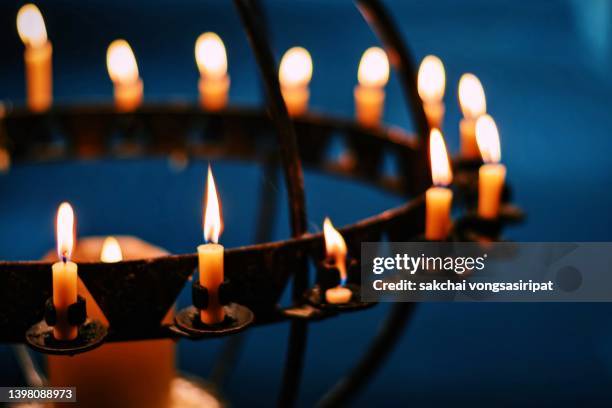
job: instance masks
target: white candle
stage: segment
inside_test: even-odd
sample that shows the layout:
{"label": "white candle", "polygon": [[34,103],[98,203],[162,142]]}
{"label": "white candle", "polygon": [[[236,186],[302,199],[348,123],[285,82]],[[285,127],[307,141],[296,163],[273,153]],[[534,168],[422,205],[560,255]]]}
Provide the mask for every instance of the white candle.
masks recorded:
{"label": "white candle", "polygon": [[478,158],[479,152],[476,140],[475,128],[476,120],[482,115],[486,114],[486,100],[484,90],[480,81],[475,75],[468,73],[460,77],[458,91],[460,106],[464,117],[460,122],[460,149],[462,157],[470,159]]}
{"label": "white candle", "polygon": [[354,88],[355,107],[356,117],[358,122],[365,126],[374,126],[379,124],[383,115],[385,95],[384,87],[388,81],[389,75],[389,64],[387,56],[384,50],[378,47],[371,47],[365,51],[361,59],[358,70],[358,85]]}
{"label": "white candle", "polygon": [[431,55],[427,55],[423,60],[420,65],[417,78],[417,87],[419,95],[422,100],[425,113],[430,127],[441,129],[444,118],[445,108],[443,101],[445,89],[445,70],[442,62],[437,56]]}
{"label": "white candle", "polygon": [[479,186],[478,213],[480,217],[490,219],[498,217],[501,198],[505,181],[506,169],[504,165],[499,163],[501,159],[501,150],[498,129],[492,117],[488,115],[483,115],[477,120],[476,127],[476,135],[478,146],[485,164],[480,167],[479,172]]}
{"label": "white candle", "polygon": [[123,112],[132,111],[141,105],[143,97],[143,83],[139,76],[138,68],[134,54],[131,47],[125,40],[120,39],[112,42],[109,46],[107,52],[107,69],[114,86],[114,96],[116,109]]}
{"label": "white candle", "polygon": [[48,39],[45,24],[39,9],[33,4],[27,4],[19,9],[17,16],[17,26],[19,35],[26,47],[24,55],[26,74],[27,106],[33,111],[40,112],[49,109],[52,103],[52,46]]}
{"label": "white candle", "polygon": [[201,310],[201,321],[206,324],[215,324],[223,321],[225,316],[225,312],[219,301],[218,290],[224,279],[224,247],[217,243],[222,229],[222,224],[220,206],[213,175],[209,165],[207,179],[207,185],[204,215],[204,234],[206,242],[208,243],[198,246],[199,272],[200,284],[208,290],[208,308]]}
{"label": "white candle", "polygon": [[77,302],[77,264],[69,261],[71,256],[74,244],[74,214],[72,208],[68,203],[64,202],[59,206],[57,216],[57,231],[56,229],[58,258],[61,260],[52,265],[53,298],[53,302],[56,312],[57,319],[56,323],[53,327],[53,334],[56,339],[61,340],[71,340],[76,338],[78,333],[78,327],[70,324],[68,320],[68,307]]}
{"label": "white candle", "polygon": [[443,137],[441,133],[438,129],[433,129],[430,134],[430,156],[432,176],[434,186],[430,188],[426,191],[426,223],[425,238],[428,240],[443,240],[447,238],[451,225],[450,213],[452,202],[453,192],[447,187],[452,181],[452,173]]}
{"label": "white candle", "polygon": [[201,106],[205,109],[214,111],[225,108],[227,104],[230,81],[227,71],[227,59],[225,47],[220,37],[216,33],[208,32],[199,36],[196,42],[195,49],[195,55],[198,68],[200,72],[199,88],[200,102]]}
{"label": "white candle", "polygon": [[338,304],[347,303],[351,300],[352,294],[351,290],[345,287],[347,280],[346,258],[347,252],[346,244],[342,236],[334,227],[329,218],[325,217],[323,228],[327,260],[338,270],[339,274],[340,282],[338,286],[326,290],[325,297],[327,302],[333,304]]}
{"label": "white candle", "polygon": [[286,51],[281,60],[279,71],[279,81],[281,86],[281,90],[289,115],[294,116],[299,116],[306,112],[308,108],[309,94],[309,83],[312,77],[313,66],[311,57],[307,50],[301,47],[294,47]]}

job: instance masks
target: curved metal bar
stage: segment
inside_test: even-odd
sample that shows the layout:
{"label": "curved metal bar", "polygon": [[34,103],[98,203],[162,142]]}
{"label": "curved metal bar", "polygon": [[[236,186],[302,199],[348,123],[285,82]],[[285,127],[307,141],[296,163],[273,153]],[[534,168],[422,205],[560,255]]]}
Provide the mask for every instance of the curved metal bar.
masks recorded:
{"label": "curved metal bar", "polygon": [[265,31],[262,27],[256,16],[260,14],[249,0],[233,0],[238,10],[259,67],[265,86],[268,107],[279,137],[283,165],[289,198],[292,234],[295,238],[306,232],[307,224],[302,167],[297,144],[297,139],[292,121],[289,117],[281,92],[277,74],[277,67],[266,37]]}
{"label": "curved metal bar", "polygon": [[415,173],[420,175],[419,181],[420,187],[418,192],[422,192],[431,185],[431,177],[428,156],[429,135],[430,129],[417,88],[417,69],[412,54],[403,39],[389,12],[379,0],[355,0],[357,6],[367,23],[377,34],[384,45],[391,64],[395,69],[399,76],[416,131],[421,141],[420,149],[422,154]]}
{"label": "curved metal bar", "polygon": [[[414,173],[421,175],[420,184],[423,192],[431,183],[428,156],[428,149],[429,127],[417,89],[417,72],[411,55],[389,13],[379,0],[356,0],[356,4],[367,22],[377,33],[384,44],[391,63],[398,72],[417,131],[421,141],[419,166],[421,170]],[[381,366],[384,361],[399,339],[416,308],[416,303],[399,303],[394,305],[385,323],[365,353],[347,376],[336,383],[322,398],[317,405],[323,407],[343,406],[349,402]]]}
{"label": "curved metal bar", "polygon": [[382,366],[389,354],[394,348],[413,314],[416,309],[416,303],[399,303],[392,306],[392,309],[379,332],[366,353],[353,368],[349,375],[337,382],[321,399],[317,404],[318,407],[330,407],[347,406],[350,401],[366,384],[371,379],[373,374]]}
{"label": "curved metal bar", "polygon": [[[281,143],[281,153],[289,199],[292,232],[294,237],[298,237],[307,231],[307,223],[302,169],[298,150],[295,132],[282,97],[277,75],[277,67],[260,21],[256,17],[261,14],[252,1],[244,0],[234,0],[240,15],[256,57],[266,88],[267,97],[271,115],[276,125]],[[288,356],[279,401],[279,406],[292,406],[295,402],[300,382],[306,345],[307,324],[301,320],[291,323]],[[302,296],[308,285],[307,265],[305,257],[294,274],[292,297],[294,302],[300,302]]]}

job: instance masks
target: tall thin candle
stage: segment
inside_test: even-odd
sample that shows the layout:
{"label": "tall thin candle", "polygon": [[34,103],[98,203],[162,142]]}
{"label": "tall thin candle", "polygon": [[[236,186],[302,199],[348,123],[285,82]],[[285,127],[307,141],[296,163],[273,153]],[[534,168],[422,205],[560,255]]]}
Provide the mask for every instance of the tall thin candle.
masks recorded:
{"label": "tall thin candle", "polygon": [[107,52],[107,68],[111,79],[114,85],[114,91],[115,105],[117,110],[125,112],[134,110],[141,105],[143,97],[143,83],[139,76],[138,68],[134,54],[129,44],[123,38],[112,42],[109,46]]}
{"label": "tall thin candle", "polygon": [[307,111],[310,93],[308,85],[312,77],[313,66],[311,57],[307,50],[301,47],[293,47],[284,54],[281,60],[279,71],[279,80],[283,97],[289,114],[292,116],[299,116]]}
{"label": "tall thin candle", "polygon": [[417,79],[417,89],[420,97],[423,103],[423,107],[429,124],[431,128],[442,128],[445,110],[443,99],[446,83],[444,66],[441,60],[437,56],[429,55],[423,59],[419,68]]}
{"label": "tall thin candle", "polygon": [[27,106],[33,111],[39,112],[47,110],[52,105],[52,47],[51,43],[48,39],[44,20],[40,11],[34,4],[25,4],[19,11],[17,15],[17,26],[19,35],[26,47],[24,55],[26,74]]}
{"label": "tall thin candle", "polygon": [[57,249],[59,261],[52,265],[53,298],[53,302],[57,315],[56,323],[53,329],[53,334],[56,339],[61,340],[71,340],[77,337],[77,327],[70,324],[68,320],[68,307],[77,302],[77,264],[70,261],[74,245],[74,215],[72,207],[68,203],[64,202],[59,206],[57,216]]}
{"label": "tall thin candle", "polygon": [[462,157],[470,159],[478,158],[479,154],[476,138],[475,131],[476,120],[482,115],[486,114],[486,100],[484,90],[480,81],[474,74],[466,73],[460,78],[458,91],[460,106],[464,117],[460,122],[460,149]]}
{"label": "tall thin candle", "polygon": [[384,50],[378,47],[371,47],[366,50],[361,59],[358,70],[358,84],[354,90],[355,105],[356,117],[359,123],[365,126],[373,126],[379,124],[383,115],[385,95],[384,87],[388,81],[389,75],[389,64],[387,56]]}
{"label": "tall thin candle", "polygon": [[224,247],[218,243],[219,237],[222,230],[222,221],[219,201],[211,168],[209,166],[208,170],[206,188],[206,198],[204,214],[204,236],[207,243],[202,245],[198,246],[199,270],[199,274],[200,284],[208,290],[208,307],[201,311],[200,317],[202,322],[206,324],[213,324],[223,322],[225,315],[224,309],[220,304],[218,295],[219,287],[224,279]]}
{"label": "tall thin candle", "polygon": [[452,181],[452,173],[443,137],[441,133],[438,129],[432,129],[430,136],[430,156],[432,176],[434,186],[430,188],[426,191],[426,223],[425,238],[428,240],[443,240],[447,238],[451,225],[450,213],[453,194],[448,186]]}
{"label": "tall thin candle", "polygon": [[506,167],[500,163],[501,157],[501,150],[498,129],[492,117],[488,115],[484,115],[479,118],[476,123],[476,135],[478,146],[485,164],[480,167],[479,172],[479,188],[478,213],[481,217],[490,219],[498,216],[500,204],[506,173]]}

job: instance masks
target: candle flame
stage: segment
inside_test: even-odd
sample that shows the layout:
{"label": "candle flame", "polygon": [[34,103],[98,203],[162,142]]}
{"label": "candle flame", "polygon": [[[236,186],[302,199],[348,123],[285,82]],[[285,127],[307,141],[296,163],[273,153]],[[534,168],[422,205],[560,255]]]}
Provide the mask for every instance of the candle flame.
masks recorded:
{"label": "candle flame", "polygon": [[501,159],[501,153],[499,133],[495,122],[490,115],[483,115],[476,121],[476,135],[477,143],[483,159],[486,163],[499,163]]}
{"label": "candle flame", "polygon": [[139,73],[137,63],[133,52],[128,42],[122,39],[119,39],[112,42],[109,46],[107,52],[107,67],[111,80],[116,83],[128,84],[137,81],[139,77]]}
{"label": "candle flame", "polygon": [[101,262],[108,263],[114,263],[122,261],[123,257],[121,248],[119,243],[115,237],[110,236],[105,239],[102,248],[100,258]]}
{"label": "candle flame", "polygon": [[366,50],[361,58],[358,70],[358,81],[360,85],[371,87],[384,87],[388,81],[389,75],[389,62],[386,54],[384,50],[378,47],[371,47]]}
{"label": "candle flame", "polygon": [[311,57],[308,51],[301,47],[293,47],[286,51],[281,60],[279,71],[279,80],[281,85],[287,87],[293,87],[306,86],[310,81],[312,76],[313,66]]}
{"label": "candle flame", "polygon": [[447,151],[442,133],[437,129],[432,129],[430,135],[430,156],[432,176],[433,184],[437,186],[448,186],[452,181],[452,177],[453,177],[448,156]]}
{"label": "candle flame", "polygon": [[486,113],[486,99],[483,87],[479,79],[474,75],[470,73],[466,73],[460,78],[458,91],[460,106],[465,118],[475,119]]}
{"label": "candle flame", "polygon": [[223,228],[222,223],[219,201],[216,188],[215,183],[210,165],[209,165],[208,169],[206,189],[206,194],[204,216],[204,237],[206,242],[218,243],[219,237]]}
{"label": "candle flame", "polygon": [[346,261],[347,247],[344,239],[340,233],[335,229],[330,219],[326,216],[323,226],[326,255],[328,259],[333,259],[335,267],[339,270],[340,276],[340,285],[344,286],[347,280],[346,265]]}
{"label": "candle flame", "polygon": [[70,203],[64,202],[58,207],[56,226],[56,236],[58,257],[61,261],[66,262],[70,260],[74,245],[75,226],[74,219],[74,213]]}
{"label": "candle flame", "polygon": [[427,55],[420,64],[417,77],[417,82],[418,94],[423,101],[429,103],[438,103],[442,101],[445,90],[445,71],[443,63],[437,56],[431,55]]}
{"label": "candle flame", "polygon": [[202,77],[221,79],[227,74],[227,61],[226,50],[223,42],[217,34],[212,32],[207,32],[200,35],[196,41],[195,50],[195,56],[198,68]]}
{"label": "candle flame", "polygon": [[37,6],[33,4],[27,4],[19,9],[17,16],[17,25],[18,33],[21,39],[26,46],[30,46],[35,48],[44,45],[47,41],[47,33],[43,17]]}

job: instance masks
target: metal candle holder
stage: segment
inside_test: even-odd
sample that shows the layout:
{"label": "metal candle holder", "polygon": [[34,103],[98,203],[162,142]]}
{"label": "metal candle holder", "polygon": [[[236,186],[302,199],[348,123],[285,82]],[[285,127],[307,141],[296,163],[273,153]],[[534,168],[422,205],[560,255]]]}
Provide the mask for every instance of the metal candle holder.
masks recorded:
{"label": "metal candle holder", "polygon": [[[380,127],[363,127],[351,120],[310,113],[290,120],[283,101],[277,76],[277,66],[266,34],[262,11],[255,0],[234,0],[262,76],[266,98],[266,109],[229,107],[217,112],[206,112],[197,106],[176,104],[146,105],[130,113],[118,112],[111,105],[55,107],[43,114],[9,108],[0,122],[0,148],[8,152],[14,163],[55,161],[75,158],[159,156],[204,159],[223,157],[246,159],[263,163],[271,178],[278,162],[282,163],[287,191],[292,237],[283,241],[263,243],[225,250],[225,275],[231,282],[231,301],[252,313],[231,305],[229,312],[241,325],[258,325],[286,321],[291,324],[285,370],[278,400],[279,406],[292,406],[297,398],[306,345],[307,323],[352,309],[335,307],[334,313],[328,313],[322,303],[306,302],[304,295],[310,286],[307,264],[320,262],[324,246],[322,234],[308,234],[302,164],[336,176],[362,182],[406,198],[404,204],[339,229],[346,241],[349,253],[360,254],[361,242],[378,241],[385,237],[393,241],[411,241],[423,236],[425,214],[424,191],[432,184],[427,152],[429,129],[416,86],[416,71],[414,61],[389,13],[378,0],[355,0],[357,7],[382,41],[397,73],[408,104],[416,135]],[[97,262],[79,263],[79,276],[109,321],[108,341],[202,336],[201,329],[194,326],[194,307],[177,314],[176,325],[162,325],[162,320],[197,266],[197,254],[185,254],[107,264]],[[0,262],[0,287],[11,288],[0,299],[0,342],[22,342],[28,330],[28,343],[40,351],[71,354],[85,350],[74,342],[63,348],[39,347],[48,325],[41,321],[45,312],[45,301],[51,294],[51,262]],[[416,308],[412,303],[398,303],[392,307],[378,334],[351,371],[322,398],[320,406],[342,406],[361,389],[392,349]],[[498,238],[503,227],[522,218],[520,212],[505,207],[499,219],[485,222],[469,214],[456,221],[451,239],[489,240]],[[459,199],[454,203],[468,210],[475,208],[474,197],[475,173],[469,165],[462,163],[455,187]],[[340,138],[349,149],[346,153],[352,160],[339,162],[326,158],[325,153],[332,138]],[[285,310],[277,306],[289,279],[293,279],[293,305]],[[388,157],[394,157],[398,170],[388,175],[380,165]],[[274,213],[264,198],[260,207],[263,220],[268,220]],[[211,329],[206,335],[228,334],[229,327]]]}

